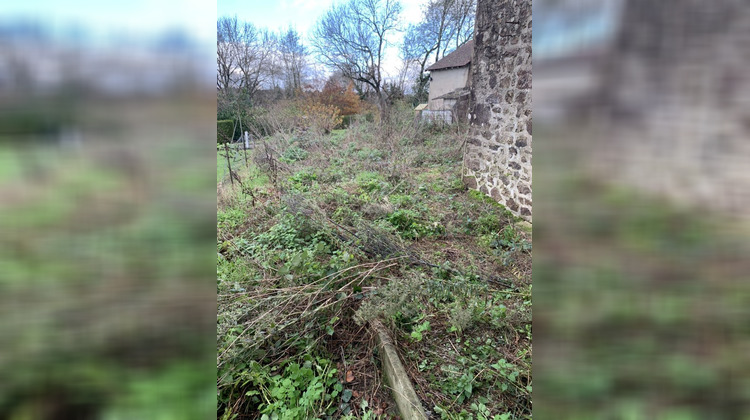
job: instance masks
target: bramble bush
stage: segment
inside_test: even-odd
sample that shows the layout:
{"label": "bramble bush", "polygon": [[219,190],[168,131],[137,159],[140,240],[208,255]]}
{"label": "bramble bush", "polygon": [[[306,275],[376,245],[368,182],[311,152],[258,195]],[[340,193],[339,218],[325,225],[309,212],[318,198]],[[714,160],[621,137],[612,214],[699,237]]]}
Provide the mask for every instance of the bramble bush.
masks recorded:
{"label": "bramble bush", "polygon": [[334,128],[341,124],[341,118],[337,107],[320,102],[314,95],[306,95],[291,100],[281,101],[271,106],[266,113],[260,114],[257,119],[259,125],[267,134],[310,132],[319,135],[329,134]]}

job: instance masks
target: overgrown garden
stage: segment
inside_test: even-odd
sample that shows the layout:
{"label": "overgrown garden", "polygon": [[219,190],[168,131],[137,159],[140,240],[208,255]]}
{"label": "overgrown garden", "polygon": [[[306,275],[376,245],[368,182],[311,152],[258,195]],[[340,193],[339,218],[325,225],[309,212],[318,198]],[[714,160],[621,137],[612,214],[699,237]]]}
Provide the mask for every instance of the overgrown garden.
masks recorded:
{"label": "overgrown garden", "polygon": [[249,151],[220,144],[217,148],[217,286],[219,309],[217,324],[218,416],[222,418],[393,418],[397,413],[381,374],[376,346],[368,325],[371,320],[381,320],[397,344],[402,360],[425,408],[438,419],[506,419],[531,417],[531,231],[494,201],[464,187],[460,176],[465,127],[416,124],[409,105],[396,103],[384,121],[362,115],[351,117],[347,129],[326,128],[315,118],[302,119],[300,124],[287,124],[295,116],[292,103],[284,111],[257,116],[257,124],[268,129]]}

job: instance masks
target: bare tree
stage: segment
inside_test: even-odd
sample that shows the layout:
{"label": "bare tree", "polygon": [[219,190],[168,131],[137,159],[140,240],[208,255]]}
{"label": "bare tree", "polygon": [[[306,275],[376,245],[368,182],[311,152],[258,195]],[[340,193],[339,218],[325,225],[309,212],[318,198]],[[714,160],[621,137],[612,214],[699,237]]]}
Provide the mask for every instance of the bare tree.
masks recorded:
{"label": "bare tree", "polygon": [[421,22],[412,29],[421,31],[424,35],[422,41],[431,43],[435,53],[435,62],[473,37],[474,22],[476,13],[476,0],[430,0],[423,10],[423,17]]}
{"label": "bare tree", "polygon": [[422,19],[418,24],[410,25],[407,31],[402,48],[402,53],[407,61],[418,64],[419,72],[414,88],[414,92],[418,100],[426,100],[428,76],[425,72],[426,67],[444,57],[446,53],[453,50],[473,37],[474,23],[476,12],[476,0],[430,0],[423,9]]}
{"label": "bare tree", "polygon": [[398,69],[397,74],[390,81],[397,86],[398,86],[399,90],[405,93],[408,89],[408,80],[410,80],[414,74],[415,70],[413,63],[406,59],[402,50],[401,59],[401,65]]}
{"label": "bare tree", "polygon": [[237,96],[241,99],[251,103],[256,93],[273,75],[273,54],[276,42],[275,35],[266,30],[259,30],[249,22],[238,22],[237,17],[221,17],[217,23],[217,89],[220,95],[229,98]]}
{"label": "bare tree", "polygon": [[476,15],[476,0],[455,0],[453,7],[449,10],[450,16],[449,21],[452,23],[455,40],[455,44],[456,48],[472,38],[474,33],[474,23]]}
{"label": "bare tree", "polygon": [[266,30],[261,31],[257,29],[251,23],[247,22],[242,25],[237,50],[238,50],[237,67],[240,74],[240,82],[238,88],[251,101],[255,94],[261,87],[264,82],[271,78],[272,70],[269,65],[272,63],[275,40],[274,35]]}
{"label": "bare tree", "polygon": [[397,0],[349,0],[348,2],[331,8],[316,25],[313,32],[312,46],[324,64],[331,68],[341,71],[345,76],[353,80],[362,94],[366,86],[374,91],[382,117],[387,115],[387,104],[383,89],[384,79],[382,72],[382,64],[391,34],[399,30],[399,15],[402,7]]}
{"label": "bare tree", "polygon": [[416,64],[419,70],[414,85],[414,91],[415,99],[419,102],[423,102],[427,100],[427,85],[429,81],[429,75],[425,73],[425,69],[432,54],[437,48],[437,46],[427,32],[420,30],[419,25],[410,25],[407,31],[402,47],[402,54],[406,63]]}
{"label": "bare tree", "polygon": [[237,17],[222,17],[217,22],[217,89],[221,95],[229,95],[230,91],[236,84],[236,76],[235,71],[237,67],[236,59],[238,58],[236,50],[238,43],[238,35],[239,31]]}
{"label": "bare tree", "polygon": [[425,19],[427,32],[436,43],[435,58],[435,62],[444,56],[448,48],[448,40],[452,39],[455,29],[453,25],[451,25],[450,18],[451,9],[457,0],[438,0],[428,3],[425,15]]}
{"label": "bare tree", "polygon": [[279,37],[279,51],[283,65],[284,77],[284,85],[288,95],[293,95],[302,88],[304,71],[306,64],[307,49],[302,43],[298,32],[294,28],[289,27],[286,32],[282,32]]}

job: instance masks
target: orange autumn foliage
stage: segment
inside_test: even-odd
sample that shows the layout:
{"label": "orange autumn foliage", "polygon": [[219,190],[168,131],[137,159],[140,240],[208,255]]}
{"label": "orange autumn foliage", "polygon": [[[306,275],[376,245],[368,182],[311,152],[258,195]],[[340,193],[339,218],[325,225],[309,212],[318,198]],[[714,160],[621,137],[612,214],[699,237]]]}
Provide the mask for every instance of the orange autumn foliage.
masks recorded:
{"label": "orange autumn foliage", "polygon": [[319,102],[326,105],[332,106],[338,109],[340,116],[344,116],[357,114],[362,111],[362,102],[355,90],[351,82],[344,86],[340,81],[333,79],[329,79],[324,86],[322,91],[317,94]]}

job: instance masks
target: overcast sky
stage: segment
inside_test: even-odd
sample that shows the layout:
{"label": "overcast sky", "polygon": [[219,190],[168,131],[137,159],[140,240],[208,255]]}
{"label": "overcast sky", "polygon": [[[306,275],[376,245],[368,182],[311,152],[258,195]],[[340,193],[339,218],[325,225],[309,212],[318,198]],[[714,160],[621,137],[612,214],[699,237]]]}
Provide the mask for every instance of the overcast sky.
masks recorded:
{"label": "overcast sky", "polygon": [[209,0],[139,0],[117,1],[87,0],[2,0],[0,4],[0,22],[11,23],[19,19],[35,19],[53,32],[64,33],[73,25],[80,27],[87,35],[85,41],[91,43],[104,42],[114,34],[144,39],[158,35],[169,29],[180,29],[190,34],[193,39],[205,45],[215,46],[216,28],[216,4]]}
{"label": "overcast sky", "polygon": [[[346,0],[280,0],[274,1],[252,0],[217,0],[217,17],[237,16],[238,20],[252,22],[256,27],[267,28],[275,31],[292,26],[302,33],[305,44],[309,45],[309,32],[319,18],[334,4],[341,4]],[[401,18],[405,24],[418,22],[421,17],[421,7],[428,0],[401,0],[402,10]],[[390,76],[394,76],[400,64],[397,47],[392,47],[388,52],[384,70]],[[397,36],[394,41],[399,44],[402,36]]]}

